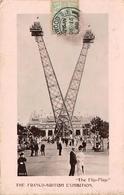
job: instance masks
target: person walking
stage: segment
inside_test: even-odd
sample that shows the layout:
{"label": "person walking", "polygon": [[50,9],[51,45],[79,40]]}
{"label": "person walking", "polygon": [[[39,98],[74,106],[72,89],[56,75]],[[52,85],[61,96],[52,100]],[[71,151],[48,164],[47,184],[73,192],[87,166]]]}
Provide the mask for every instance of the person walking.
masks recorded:
{"label": "person walking", "polygon": [[71,168],[70,169],[69,176],[74,176],[75,172],[75,166],[77,162],[75,151],[75,149],[73,146],[72,149],[70,153],[70,164]]}
{"label": "person walking", "polygon": [[78,152],[76,156],[77,158],[77,174],[78,176],[84,174],[84,158],[83,147],[81,144],[78,148]]}
{"label": "person walking", "polygon": [[35,156],[38,156],[38,152],[39,148],[37,141],[34,146],[35,154]]}
{"label": "person walking", "polygon": [[68,145],[68,139],[66,137],[65,142],[66,148]]}
{"label": "person walking", "polygon": [[45,144],[41,144],[41,149],[40,147],[41,155],[45,156]]}
{"label": "person walking", "polygon": [[83,148],[83,151],[87,152],[86,151],[86,147],[87,143],[86,145],[86,140],[83,140],[82,144]]}
{"label": "person walking", "polygon": [[32,142],[30,146],[31,151],[31,155],[29,156],[33,156],[34,152],[34,143]]}
{"label": "person walking", "polygon": [[59,141],[58,146],[59,152],[59,156],[61,156],[62,148],[62,143],[63,142]]}
{"label": "person walking", "polygon": [[21,153],[19,158],[18,159],[18,176],[27,176],[27,172],[25,162],[28,160],[24,157],[24,153]]}

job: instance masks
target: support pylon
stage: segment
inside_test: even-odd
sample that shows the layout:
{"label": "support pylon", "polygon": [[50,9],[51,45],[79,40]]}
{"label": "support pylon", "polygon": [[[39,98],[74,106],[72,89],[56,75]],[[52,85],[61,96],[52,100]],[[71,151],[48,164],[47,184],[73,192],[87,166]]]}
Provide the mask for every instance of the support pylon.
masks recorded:
{"label": "support pylon", "polygon": [[[69,114],[71,121],[72,119],[75,107],[78,94],[80,86],[83,73],[86,62],[87,53],[91,43],[93,43],[93,41],[95,38],[95,37],[91,31],[92,30],[87,30],[83,38],[83,44],[78,60],[73,73],[68,89],[64,100],[65,104]],[[62,106],[62,110],[61,110],[59,118],[60,118],[66,114],[66,112],[64,106]]]}
{"label": "support pylon", "polygon": [[48,89],[50,99],[54,116],[56,124],[55,133],[58,136],[67,136],[71,133],[73,133],[72,118],[78,94],[82,76],[86,59],[87,54],[90,43],[92,43],[95,37],[91,31],[90,30],[86,31],[86,32],[83,38],[83,46],[77,63],[73,74],[66,94],[65,99],[64,99],[54,70],[47,50],[45,44],[43,37],[43,32],[39,22],[34,22],[34,24],[30,29],[32,36],[35,36],[35,39],[37,43],[39,49],[41,60],[43,67],[45,77]]}
{"label": "support pylon", "polygon": [[[32,36],[35,36],[35,40],[37,43],[39,49],[40,55],[41,60],[43,68],[46,81],[50,99],[54,116],[55,121],[57,125],[55,130],[55,134],[57,131],[57,135],[58,137],[63,135],[63,127],[67,133],[68,130],[68,135],[73,128],[64,100],[59,84],[54,70],[52,64],[47,50],[45,44],[43,37],[43,32],[41,26],[39,22],[34,22],[34,23],[30,29]],[[65,115],[60,118],[59,116],[62,108],[62,105],[65,111]]]}

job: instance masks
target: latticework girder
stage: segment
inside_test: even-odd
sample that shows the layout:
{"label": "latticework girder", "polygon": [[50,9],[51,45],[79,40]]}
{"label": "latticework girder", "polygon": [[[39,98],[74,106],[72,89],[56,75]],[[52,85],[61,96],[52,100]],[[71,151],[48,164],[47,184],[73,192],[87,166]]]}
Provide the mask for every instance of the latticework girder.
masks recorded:
{"label": "latticework girder", "polygon": [[[87,54],[90,44],[91,42],[92,44],[95,37],[91,31],[89,29],[85,34],[83,38],[83,44],[78,60],[73,73],[68,89],[64,100],[65,104],[69,114],[71,121],[72,119],[74,110],[78,94],[81,81],[83,73],[86,60]],[[66,112],[65,111],[64,106],[63,106],[59,117],[61,118],[62,115],[65,115]]]}
{"label": "latticework girder", "polygon": [[[58,136],[62,136],[63,130],[67,132],[68,135],[71,130],[72,132],[72,124],[66,107],[61,90],[54,70],[48,53],[44,42],[42,29],[39,22],[35,22],[30,29],[32,36],[35,36],[35,40],[37,43],[39,49],[40,55],[41,60],[43,68],[46,81],[48,89],[50,99],[54,116],[56,124],[57,124],[56,127],[55,132]],[[62,107],[63,106],[65,113],[64,117],[59,118]]]}
{"label": "latticework girder", "polygon": [[72,118],[79,89],[83,72],[86,59],[87,53],[90,43],[92,43],[95,37],[92,33],[92,32],[88,30],[85,34],[83,38],[83,46],[77,63],[73,74],[66,94],[65,99],[64,99],[54,70],[48,53],[44,42],[42,29],[39,22],[35,22],[30,29],[32,36],[35,36],[35,39],[38,45],[39,50],[42,64],[47,85],[50,99],[54,116],[56,124],[55,132],[56,136],[66,136],[70,134],[71,131],[73,134]]}

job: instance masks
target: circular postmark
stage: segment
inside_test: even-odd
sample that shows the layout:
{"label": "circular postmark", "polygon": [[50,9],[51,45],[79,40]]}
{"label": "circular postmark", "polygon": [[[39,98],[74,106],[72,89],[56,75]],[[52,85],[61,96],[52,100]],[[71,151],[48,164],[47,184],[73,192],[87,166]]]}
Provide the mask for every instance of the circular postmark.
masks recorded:
{"label": "circular postmark", "polygon": [[55,33],[60,35],[63,34],[78,34],[79,32],[79,11],[80,13],[79,9],[72,7],[67,7],[60,9],[54,16],[52,22],[52,29],[54,33],[55,31]]}

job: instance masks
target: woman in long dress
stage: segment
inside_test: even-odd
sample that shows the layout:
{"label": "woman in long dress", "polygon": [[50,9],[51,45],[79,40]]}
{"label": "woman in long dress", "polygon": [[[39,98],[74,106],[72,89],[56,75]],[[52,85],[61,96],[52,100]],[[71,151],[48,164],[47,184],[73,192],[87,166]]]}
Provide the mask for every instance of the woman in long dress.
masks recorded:
{"label": "woman in long dress", "polygon": [[77,158],[77,175],[80,176],[78,175],[83,175],[84,173],[84,157],[83,148],[81,144],[78,148],[78,151],[76,156]]}
{"label": "woman in long dress", "polygon": [[21,153],[19,158],[18,159],[18,176],[27,176],[27,172],[25,162],[26,162],[26,158],[24,157],[24,153]]}

